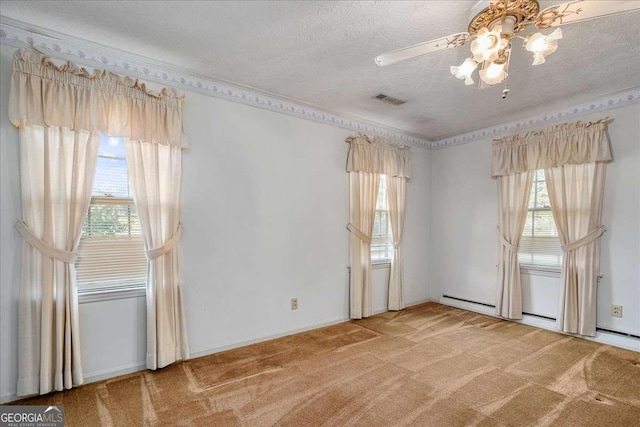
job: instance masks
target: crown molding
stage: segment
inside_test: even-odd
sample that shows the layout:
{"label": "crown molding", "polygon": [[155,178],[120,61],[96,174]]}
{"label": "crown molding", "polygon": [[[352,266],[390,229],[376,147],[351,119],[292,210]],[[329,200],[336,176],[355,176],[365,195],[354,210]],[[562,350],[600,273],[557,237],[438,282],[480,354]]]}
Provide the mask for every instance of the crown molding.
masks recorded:
{"label": "crown molding", "polygon": [[483,139],[496,137],[509,133],[518,132],[620,107],[640,103],[640,87],[610,95],[593,101],[561,109],[550,113],[533,116],[512,122],[495,125],[435,141],[431,141],[402,131],[373,122],[334,113],[318,107],[252,88],[245,88],[238,85],[195,74],[179,67],[57,32],[0,15],[0,44],[16,47],[31,47],[49,55],[89,66],[98,67],[144,80],[251,106],[358,132],[385,137],[394,141],[417,147],[434,150],[460,145]]}
{"label": "crown molding", "polygon": [[52,56],[138,78],[152,82],[256,107],[345,129],[384,137],[394,141],[421,148],[429,149],[431,141],[396,129],[361,119],[348,117],[310,105],[254,89],[245,88],[205,76],[201,76],[175,66],[84,40],[2,16],[0,16],[0,44],[16,47],[30,47]]}
{"label": "crown molding", "polygon": [[554,112],[533,116],[513,122],[505,123],[473,131],[466,133],[432,142],[429,146],[430,150],[435,150],[469,143],[477,140],[496,137],[508,133],[525,131],[544,125],[548,125],[569,119],[573,119],[590,114],[601,112],[640,103],[640,88],[635,88],[630,90],[609,95],[593,101],[576,105],[558,110]]}

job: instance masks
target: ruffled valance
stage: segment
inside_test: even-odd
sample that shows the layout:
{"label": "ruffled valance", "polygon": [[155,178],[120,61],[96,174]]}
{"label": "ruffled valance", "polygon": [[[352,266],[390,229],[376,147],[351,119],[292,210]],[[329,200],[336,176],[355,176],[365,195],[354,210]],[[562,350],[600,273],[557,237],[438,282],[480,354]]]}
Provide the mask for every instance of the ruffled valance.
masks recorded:
{"label": "ruffled valance", "polygon": [[523,135],[516,135],[493,140],[492,167],[492,176],[496,177],[533,170],[552,168],[568,164],[581,164],[599,162],[609,162],[611,157],[607,127],[608,117],[595,122],[585,123],[580,122],[560,124],[544,130],[529,132]]}
{"label": "ruffled valance", "polygon": [[411,150],[409,146],[395,144],[384,139],[376,137],[371,138],[365,135],[357,135],[347,138],[345,142],[349,143],[349,151],[347,159],[347,172],[358,171],[383,174],[391,176],[410,178],[412,173],[411,160]]}
{"label": "ruffled valance", "polygon": [[12,82],[9,109],[11,122],[18,127],[33,125],[66,127],[75,130],[97,131],[109,135],[122,136],[133,140],[151,142],[169,145],[183,146],[182,106],[184,97],[173,89],[165,88],[159,93],[152,93],[138,80],[97,69],[92,73],[69,62],[58,67],[51,59],[32,49],[19,49],[14,53]]}

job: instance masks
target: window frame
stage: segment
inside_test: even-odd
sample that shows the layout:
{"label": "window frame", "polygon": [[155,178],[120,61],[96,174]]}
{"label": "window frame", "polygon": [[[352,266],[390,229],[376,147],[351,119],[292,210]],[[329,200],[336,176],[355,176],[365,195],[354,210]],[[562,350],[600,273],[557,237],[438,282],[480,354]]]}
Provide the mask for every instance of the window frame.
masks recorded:
{"label": "window frame", "polygon": [[[378,212],[386,213],[387,221],[387,227],[388,232],[386,235],[388,242],[383,250],[389,256],[386,258],[373,258],[374,252],[374,245],[381,246],[386,245],[383,243],[374,243],[374,239],[379,235],[372,235],[372,240],[370,245],[371,255],[371,263],[373,269],[379,268],[383,268],[391,263],[393,247],[392,238],[393,240],[390,219],[390,211],[388,202],[387,183],[387,176],[384,174],[380,174],[378,185],[378,196],[376,200],[376,209],[374,215],[374,219],[373,230],[375,230],[376,219],[378,216]],[[378,209],[380,193],[380,187],[384,178],[385,189],[384,196],[386,203],[386,209]]]}
{"label": "window frame", "polygon": [[[522,240],[526,238],[542,238],[550,236],[535,236],[536,224],[535,212],[549,212],[556,228],[555,223],[555,218],[551,206],[546,206],[538,207],[538,193],[537,189],[540,182],[544,182],[547,196],[548,198],[548,189],[546,186],[546,176],[543,180],[538,179],[538,172],[544,173],[544,169],[534,170],[532,186],[530,191],[529,200],[533,194],[534,203],[532,207],[527,207],[527,217],[532,212],[531,227],[531,235],[524,236],[525,228],[521,236],[521,241],[520,245],[522,248]],[[537,275],[553,277],[560,277],[562,266],[562,261],[558,264],[548,264],[532,262],[520,261],[520,251],[519,253],[518,260],[521,272],[531,275]],[[533,256],[535,254],[528,254]],[[555,254],[549,254],[550,256]],[[559,243],[559,235],[558,240]]]}
{"label": "window frame", "polygon": [[[109,300],[146,296],[147,282],[138,283],[135,279],[130,283],[115,283],[92,287],[90,286],[78,286],[76,278],[76,292],[79,303],[85,303]],[[131,207],[135,207],[135,203],[132,197],[120,197],[108,195],[98,196],[92,195],[88,209],[83,224],[83,230],[91,220],[91,206],[127,205],[127,233],[130,238],[132,235],[132,216]],[[101,158],[111,160],[122,160],[127,161],[126,157],[112,156],[102,154],[98,154],[96,162]],[[80,243],[88,237],[82,232]],[[130,187],[129,175],[127,171],[127,185]],[[114,137],[119,139],[125,144],[124,137]],[[97,166],[94,175],[94,181],[96,178],[98,169]],[[104,138],[111,138],[111,136],[103,135]]]}

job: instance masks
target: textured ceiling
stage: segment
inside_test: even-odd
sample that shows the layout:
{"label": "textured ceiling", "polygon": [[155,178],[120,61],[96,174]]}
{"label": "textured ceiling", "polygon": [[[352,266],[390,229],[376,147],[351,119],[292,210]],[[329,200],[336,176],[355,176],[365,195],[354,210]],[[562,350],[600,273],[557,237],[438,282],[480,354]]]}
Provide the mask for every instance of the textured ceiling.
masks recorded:
{"label": "textured ceiling", "polygon": [[[584,102],[606,95],[640,86],[640,11],[563,26],[564,36],[556,53],[548,57],[545,64],[533,68],[530,55],[515,41],[510,68],[510,97],[501,100],[501,85],[481,91],[475,86],[466,86],[449,73],[449,65],[459,65],[469,54],[468,46],[441,51],[386,67],[378,67],[372,60],[377,54],[466,30],[469,10],[476,1],[389,1],[363,2],[333,1],[239,2],[169,1],[157,2],[133,1],[13,2],[0,2],[1,15],[175,65],[199,74],[272,93],[345,115],[365,119],[434,140]],[[387,105],[371,98],[380,92],[408,101],[402,106]],[[541,7],[551,6],[561,1],[540,1]]]}

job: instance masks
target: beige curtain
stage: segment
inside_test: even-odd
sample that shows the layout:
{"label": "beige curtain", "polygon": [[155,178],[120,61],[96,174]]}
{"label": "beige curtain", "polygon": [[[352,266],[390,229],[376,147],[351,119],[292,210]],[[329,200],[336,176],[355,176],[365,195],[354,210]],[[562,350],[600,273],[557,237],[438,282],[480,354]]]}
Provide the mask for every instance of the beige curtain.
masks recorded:
{"label": "beige curtain", "polygon": [[393,177],[401,177],[410,178],[412,173],[411,152],[411,148],[408,146],[396,144],[383,138],[373,137],[369,137],[365,135],[357,135],[345,139],[349,146],[349,150],[347,158],[347,172],[358,171],[383,174]]}
{"label": "beige curtain", "polygon": [[[601,215],[606,163],[611,160],[610,144],[607,132],[607,118],[587,123],[580,122],[562,124],[543,130],[494,140],[492,158],[492,176],[502,180],[507,177],[515,179],[519,175],[544,168],[553,213],[565,254],[562,269],[562,286],[559,312],[557,318],[557,328],[563,331],[594,336],[596,327],[596,289],[599,264],[599,238],[604,232]],[[504,196],[499,196],[501,208],[500,226],[503,232],[501,256],[510,249],[515,252],[517,245],[508,235],[511,231],[503,228]],[[507,276],[507,271],[499,274],[498,298],[499,314],[505,312],[505,290],[502,284]],[[519,202],[520,198],[528,197],[529,189],[522,187],[526,194],[510,194],[513,203]],[[521,296],[514,294],[508,298],[516,309],[521,305]],[[510,220],[514,225],[518,220],[518,212],[509,212]],[[518,271],[513,270],[511,282],[515,284]]]}
{"label": "beige curtain", "polygon": [[350,172],[349,176],[350,180],[350,211],[348,228],[350,232],[350,318],[356,319],[372,316],[371,271],[371,254],[370,247],[376,208],[379,180],[379,174],[363,172]]}
{"label": "beige curtain", "polygon": [[534,171],[530,171],[498,177],[498,185],[499,225],[497,231],[500,243],[498,266],[498,279],[496,303],[496,314],[505,318],[522,319],[522,296],[518,258],[518,249],[527,216],[529,197],[532,185]]}
{"label": "beige curtain", "polygon": [[403,263],[401,246],[404,224],[406,200],[406,178],[402,177],[387,177],[387,186],[390,220],[393,242],[393,255],[391,261],[391,267],[389,283],[388,309],[394,311],[405,309],[404,301],[403,282]]}
{"label": "beige curtain", "polygon": [[607,162],[611,160],[609,141],[607,134],[607,117],[598,121],[586,123],[581,122],[561,124],[541,131],[534,131],[521,135],[510,136],[494,140],[492,154],[492,173],[493,177],[534,170],[551,168],[569,164],[583,164],[603,161]]}
{"label": "beige curtain", "polygon": [[83,223],[89,206],[100,134],[116,135],[178,149],[182,146],[182,98],[166,88],[160,93],[152,93],[136,80],[99,70],[92,73],[69,62],[59,65],[35,50],[21,48],[14,55],[9,114],[12,123],[19,128],[21,153],[21,178],[23,219],[16,224],[24,239],[18,311],[18,396],[69,388],[83,382],[74,260]]}
{"label": "beige curtain", "polygon": [[176,146],[162,145],[136,141],[127,141],[125,145],[136,209],[139,216],[148,259],[147,286],[147,350],[146,363],[148,369],[156,369],[189,357],[183,302],[183,285],[181,277],[182,266],[180,245],[181,225],[180,220],[181,198],[181,149]]}
{"label": "beige curtain", "polygon": [[24,239],[22,254],[22,273],[18,304],[19,318],[18,329],[18,373],[17,396],[25,396],[70,388],[83,383],[83,378],[74,264],[82,226],[89,206],[100,135],[83,131],[73,132],[67,128],[26,125],[19,128],[21,163],[22,219],[16,226]]}
{"label": "beige curtain", "polygon": [[[405,187],[406,180],[411,176],[411,154],[410,147],[395,144],[384,139],[359,134],[345,139],[349,146],[346,169],[350,177],[350,222],[347,227],[351,233],[350,241],[350,315],[354,320],[372,315],[371,274],[371,254],[370,247],[376,208],[379,180],[381,174],[387,175],[387,182],[393,186],[394,196],[389,191],[389,200],[394,246],[394,255],[389,285],[390,309],[397,310],[404,309],[402,279],[403,275],[401,253],[399,249],[402,238],[406,194]],[[402,180],[401,184],[395,180]],[[392,307],[391,296],[394,302]]]}
{"label": "beige curtain", "polygon": [[556,326],[561,331],[589,336],[596,336],[596,310],[597,278],[599,274],[599,238],[606,230],[602,223],[602,206],[604,191],[606,163],[588,163],[577,165],[567,165],[545,170],[545,174],[552,210],[559,234],[564,253],[562,272],[562,289]]}
{"label": "beige curtain", "polygon": [[14,55],[9,114],[13,124],[18,127],[28,124],[65,127],[75,130],[83,130],[167,145],[183,146],[182,107],[183,97],[178,95],[175,90],[166,88],[159,93],[152,92],[137,80],[97,69],[91,72],[70,62],[56,65],[53,60],[34,50],[21,48]]}

